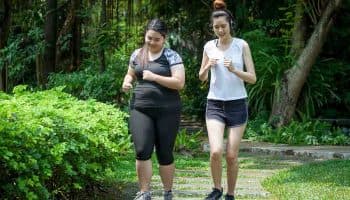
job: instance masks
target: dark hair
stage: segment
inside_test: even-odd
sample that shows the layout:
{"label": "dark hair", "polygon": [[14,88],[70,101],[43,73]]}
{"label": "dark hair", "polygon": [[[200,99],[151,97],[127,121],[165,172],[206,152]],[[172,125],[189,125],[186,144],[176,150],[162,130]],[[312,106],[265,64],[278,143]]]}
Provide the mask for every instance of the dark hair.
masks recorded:
{"label": "dark hair", "polygon": [[213,5],[213,7],[214,11],[212,12],[211,19],[211,23],[213,23],[213,19],[216,18],[224,16],[229,24],[231,29],[235,28],[234,27],[234,20],[232,15],[231,12],[226,9],[226,4],[224,0],[214,0]]}
{"label": "dark hair", "polygon": [[153,30],[160,33],[164,38],[167,34],[167,28],[166,23],[159,19],[152,19],[147,25],[146,29],[146,33],[149,30]]}
{"label": "dark hair", "polygon": [[[145,29],[145,31],[144,36],[147,32],[147,31],[151,30],[155,31],[159,33],[165,38],[167,34],[167,27],[165,23],[162,20],[158,19],[153,19],[149,21]],[[138,55],[138,59],[140,63],[141,66],[146,66],[148,63],[148,48],[146,44],[144,44],[140,51]]]}

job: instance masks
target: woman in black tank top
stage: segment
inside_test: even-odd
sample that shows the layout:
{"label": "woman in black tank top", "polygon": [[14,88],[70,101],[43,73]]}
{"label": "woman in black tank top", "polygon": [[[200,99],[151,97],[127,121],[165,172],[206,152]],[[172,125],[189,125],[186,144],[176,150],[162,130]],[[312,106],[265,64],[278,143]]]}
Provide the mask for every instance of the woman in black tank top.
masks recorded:
{"label": "woman in black tank top", "polygon": [[[132,97],[130,104],[130,119],[129,123],[136,154],[136,168],[140,190],[136,195],[135,200],[151,199],[150,187],[150,183],[152,175],[152,164],[150,159],[155,146],[159,166],[160,174],[164,189],[164,199],[168,200],[172,199],[172,187],[175,167],[174,166],[173,149],[180,122],[180,110],[181,106],[180,99],[179,90],[183,88],[185,80],[184,68],[181,57],[174,51],[164,47],[165,40],[167,31],[165,23],[157,19],[150,21],[147,27],[145,35],[145,43],[143,47],[134,51],[130,58],[129,67],[122,86],[123,91],[133,90]],[[136,82],[134,89],[133,82]]]}

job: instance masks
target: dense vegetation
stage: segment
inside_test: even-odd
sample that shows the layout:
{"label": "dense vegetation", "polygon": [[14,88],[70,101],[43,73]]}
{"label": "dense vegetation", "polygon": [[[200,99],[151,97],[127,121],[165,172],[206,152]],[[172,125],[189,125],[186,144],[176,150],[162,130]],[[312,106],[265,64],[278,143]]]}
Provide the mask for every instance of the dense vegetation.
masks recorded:
{"label": "dense vegetation", "polygon": [[[0,121],[0,197],[25,198],[29,199],[59,197],[63,195],[73,198],[75,190],[88,188],[90,184],[116,176],[114,166],[120,165],[117,157],[131,148],[126,124],[129,94],[122,93],[120,89],[131,52],[142,45],[144,27],[149,19],[157,17],[166,21],[169,27],[167,46],[180,52],[186,68],[186,86],[181,92],[184,114],[199,121],[203,121],[208,83],[201,83],[198,78],[203,45],[214,36],[210,26],[211,0],[192,1],[182,0],[35,0],[28,1],[11,0],[1,0],[0,5],[0,91]],[[247,85],[249,97],[250,120],[245,137],[256,140],[280,143],[317,145],[321,144],[350,145],[350,128],[324,122],[321,119],[350,118],[350,45],[350,0],[271,1],[239,0],[226,2],[235,17],[235,36],[245,39],[251,48],[258,79],[256,85]],[[198,148],[200,133],[189,135],[182,129],[176,144],[176,151],[187,151],[193,148]]]}
{"label": "dense vegetation", "polygon": [[0,199],[7,197],[25,199],[50,199],[58,197],[74,195],[74,192],[97,182],[116,177],[117,171],[115,166],[118,161],[118,157],[130,151],[131,145],[126,122],[126,114],[112,106],[97,102],[93,100],[85,101],[78,100],[70,95],[61,91],[64,88],[55,88],[51,90],[32,92],[25,90],[25,86],[17,86],[12,96],[0,92]]}
{"label": "dense vegetation", "polygon": [[[44,28],[48,22],[45,14],[49,4],[41,1],[29,1],[25,3],[6,0],[11,6],[6,10],[7,6],[1,5],[1,19],[6,20],[5,11],[9,12],[10,18],[7,37],[1,38],[0,56],[0,69],[8,75],[2,79],[2,89],[8,91],[16,85],[25,84],[33,87],[50,88],[66,84],[65,91],[83,99],[93,98],[105,102],[112,102],[119,106],[127,106],[127,97],[119,91],[122,78],[125,73],[130,53],[142,43],[143,28],[149,18],[160,17],[169,24],[168,46],[179,51],[185,62],[187,78],[185,88],[182,93],[184,104],[184,112],[202,117],[208,85],[198,80],[198,72],[204,42],[214,37],[209,22],[211,1],[183,1],[179,0],[159,1],[152,0],[136,1],[97,1],[77,0],[71,1],[55,0],[57,9],[56,16],[57,37],[55,54],[57,55],[55,66],[46,82],[44,77],[45,59],[47,35]],[[273,4],[256,1],[242,1],[228,2],[228,7],[233,13],[236,19],[236,36],[246,39],[249,43],[253,53],[258,79],[257,85],[248,85],[251,117],[264,110],[270,113],[275,103],[274,98],[279,96],[279,89],[283,86],[286,73],[296,61],[290,52],[293,47],[293,34],[295,22],[301,20],[296,12],[300,2],[284,0]],[[350,71],[348,57],[350,50],[347,45],[349,38],[349,1],[344,1],[334,14],[334,25],[330,29],[322,49],[314,63],[298,98],[294,119],[309,118],[336,118],[349,117],[350,109],[350,101],[349,80],[346,78]],[[305,37],[311,34],[325,9],[313,7],[311,3],[304,5],[304,17],[307,23]],[[314,4],[325,5],[327,0],[314,0]]]}

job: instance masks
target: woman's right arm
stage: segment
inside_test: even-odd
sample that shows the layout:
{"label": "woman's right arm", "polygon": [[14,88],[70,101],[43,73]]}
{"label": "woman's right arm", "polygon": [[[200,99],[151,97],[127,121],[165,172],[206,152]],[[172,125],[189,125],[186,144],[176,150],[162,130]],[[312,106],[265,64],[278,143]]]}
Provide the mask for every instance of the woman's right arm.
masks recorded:
{"label": "woman's right arm", "polygon": [[122,83],[122,88],[123,92],[125,92],[129,91],[132,87],[132,82],[137,79],[136,78],[134,69],[129,66],[127,73],[124,78],[123,85]]}
{"label": "woman's right arm", "polygon": [[209,58],[205,52],[203,52],[203,54],[201,66],[199,73],[199,79],[202,81],[206,81],[208,79],[208,75],[209,71],[212,66],[216,66],[215,65],[217,61],[216,59],[209,59]]}

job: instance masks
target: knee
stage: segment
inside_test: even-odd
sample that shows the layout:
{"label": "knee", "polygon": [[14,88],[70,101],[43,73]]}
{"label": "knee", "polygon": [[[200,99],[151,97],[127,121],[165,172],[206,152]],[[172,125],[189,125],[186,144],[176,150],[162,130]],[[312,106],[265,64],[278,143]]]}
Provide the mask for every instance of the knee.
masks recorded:
{"label": "knee", "polygon": [[210,156],[211,160],[217,161],[221,159],[222,155],[222,149],[219,149],[211,151]]}
{"label": "knee", "polygon": [[139,148],[135,149],[136,154],[136,158],[137,160],[141,160],[143,161],[148,160],[150,159],[152,155],[152,151],[150,151],[147,149],[142,148]]}
{"label": "knee", "polygon": [[226,162],[229,164],[234,165],[232,164],[237,164],[238,162],[238,154],[236,153],[227,153],[226,156]]}
{"label": "knee", "polygon": [[173,163],[174,161],[174,157],[172,152],[157,152],[157,157],[159,165],[169,165]]}

